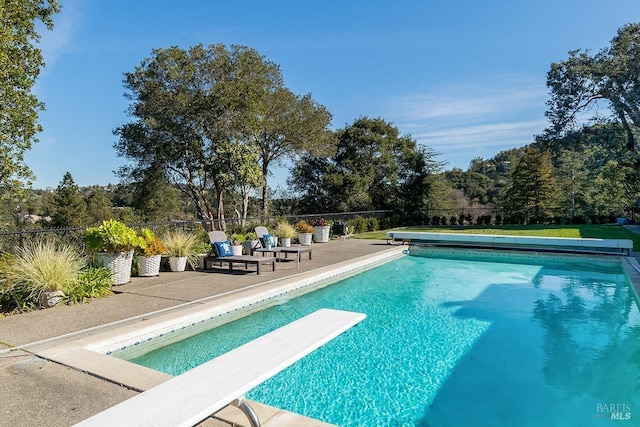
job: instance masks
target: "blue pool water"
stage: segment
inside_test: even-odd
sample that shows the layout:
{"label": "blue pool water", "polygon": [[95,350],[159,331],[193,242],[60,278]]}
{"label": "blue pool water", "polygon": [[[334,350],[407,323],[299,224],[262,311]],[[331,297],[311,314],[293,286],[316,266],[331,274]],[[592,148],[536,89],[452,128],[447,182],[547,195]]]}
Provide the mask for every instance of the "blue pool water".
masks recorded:
{"label": "blue pool water", "polygon": [[581,426],[640,425],[640,316],[635,298],[620,265],[589,262],[528,261],[520,259],[483,261],[473,257],[453,258],[407,256],[314,292],[136,358],[132,362],[177,375],[235,347],[323,307],[367,313],[367,319],[249,393],[246,397],[342,426]]}

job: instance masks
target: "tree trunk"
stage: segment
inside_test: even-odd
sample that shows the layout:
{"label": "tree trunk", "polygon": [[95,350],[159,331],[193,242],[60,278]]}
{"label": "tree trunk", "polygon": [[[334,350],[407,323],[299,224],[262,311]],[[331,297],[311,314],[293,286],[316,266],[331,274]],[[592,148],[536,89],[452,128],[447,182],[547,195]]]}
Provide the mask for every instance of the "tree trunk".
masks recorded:
{"label": "tree trunk", "polygon": [[221,230],[226,231],[226,226],[224,213],[223,196],[223,191],[217,190],[217,212],[218,228]]}
{"label": "tree trunk", "polygon": [[264,217],[268,217],[269,213],[269,206],[268,183],[268,170],[269,162],[264,161],[262,165],[262,169],[263,177],[264,181],[262,189],[262,212]]}
{"label": "tree trunk", "polygon": [[249,202],[249,198],[251,190],[251,187],[247,186],[240,186],[239,190],[242,198],[241,203],[241,211],[242,211],[240,219],[241,226],[244,227],[246,226],[248,213]]}

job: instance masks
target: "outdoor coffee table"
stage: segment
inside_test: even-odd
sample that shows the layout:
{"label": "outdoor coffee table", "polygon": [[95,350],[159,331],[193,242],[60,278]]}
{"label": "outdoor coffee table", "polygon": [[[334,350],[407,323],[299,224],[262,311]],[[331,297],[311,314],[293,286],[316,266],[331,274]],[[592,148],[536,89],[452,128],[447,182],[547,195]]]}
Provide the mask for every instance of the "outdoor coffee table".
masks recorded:
{"label": "outdoor coffee table", "polygon": [[284,253],[286,258],[288,258],[288,254],[296,254],[296,269],[299,269],[301,258],[303,253],[308,253],[310,261],[312,258],[312,246],[296,246],[294,247],[283,247],[263,248],[255,249],[251,252],[257,252],[265,254],[273,253],[276,258],[280,261],[280,254]]}

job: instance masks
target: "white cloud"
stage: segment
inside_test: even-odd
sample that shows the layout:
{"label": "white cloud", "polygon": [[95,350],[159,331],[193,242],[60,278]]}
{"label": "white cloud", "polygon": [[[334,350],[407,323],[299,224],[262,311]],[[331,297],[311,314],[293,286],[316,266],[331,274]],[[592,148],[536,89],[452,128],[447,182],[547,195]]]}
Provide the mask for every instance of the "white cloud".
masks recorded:
{"label": "white cloud", "polygon": [[522,122],[492,123],[474,126],[467,126],[451,128],[446,128],[429,131],[428,130],[422,131],[410,132],[414,138],[420,142],[436,149],[442,147],[460,149],[475,147],[492,148],[498,148],[506,145],[513,146],[525,145],[533,141],[533,135],[540,132],[544,127],[546,122],[542,121],[529,121]]}
{"label": "white cloud", "polygon": [[49,30],[42,26],[39,30],[41,38],[39,46],[43,54],[46,66],[53,66],[59,57],[69,46],[72,42],[77,26],[83,18],[86,4],[78,0],[64,0],[61,5],[61,12],[53,16],[54,27],[53,30]]}
{"label": "white cloud", "polygon": [[457,160],[454,166],[461,167],[475,157],[491,157],[502,150],[522,146],[533,142],[535,134],[541,133],[547,125],[544,115],[547,90],[543,83],[532,80],[522,80],[505,79],[488,85],[479,85],[461,84],[448,86],[433,92],[421,94],[414,94],[396,99],[392,103],[394,122],[402,132],[410,134],[420,143],[428,146],[440,153],[445,161]]}

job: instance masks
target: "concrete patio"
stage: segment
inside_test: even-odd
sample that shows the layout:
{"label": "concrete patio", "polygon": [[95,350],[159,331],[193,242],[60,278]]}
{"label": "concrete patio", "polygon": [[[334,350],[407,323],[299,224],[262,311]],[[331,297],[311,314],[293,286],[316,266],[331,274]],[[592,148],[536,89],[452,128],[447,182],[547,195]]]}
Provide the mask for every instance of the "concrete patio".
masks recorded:
{"label": "concrete patio", "polygon": [[[68,366],[38,357],[34,353],[35,349],[81,334],[90,334],[105,325],[194,302],[206,298],[252,287],[258,284],[309,273],[314,270],[390,249],[383,241],[348,239],[313,245],[313,256],[311,260],[304,257],[298,270],[294,259],[279,262],[275,272],[264,270],[260,276],[250,267],[246,271],[242,268],[229,272],[226,267],[205,271],[190,271],[178,273],[162,272],[160,276],[145,278],[134,277],[130,283],[116,287],[115,295],[80,305],[64,306],[0,318],[0,398],[3,403],[0,415],[0,426],[15,426],[47,425],[51,427],[72,425],[137,394],[135,391]],[[320,422],[271,408],[260,406],[257,410],[265,427],[301,425],[327,425]],[[210,419],[204,425],[227,426],[231,424]],[[239,422],[245,422],[240,413]]]}

